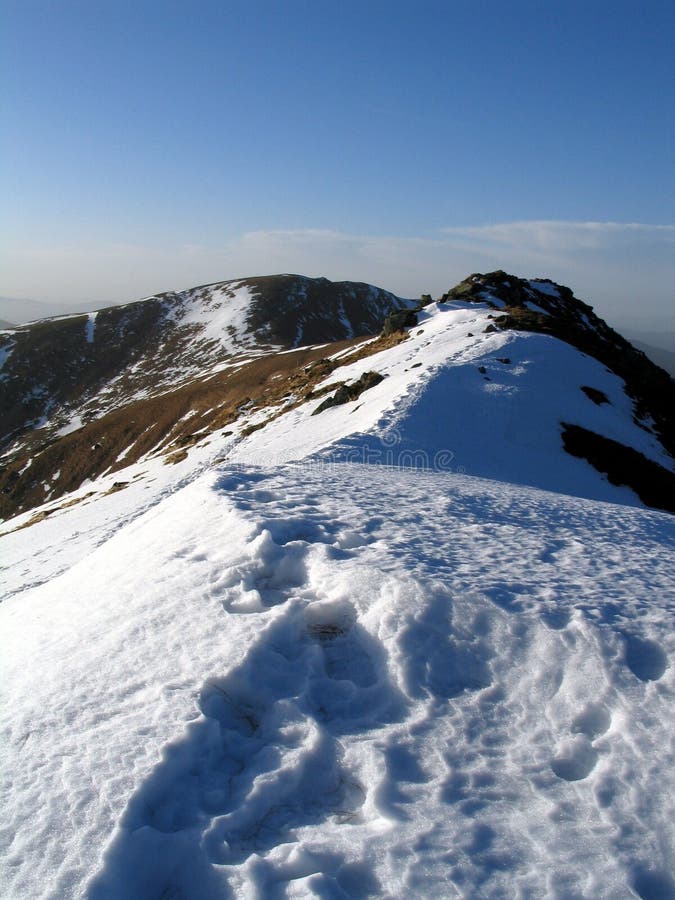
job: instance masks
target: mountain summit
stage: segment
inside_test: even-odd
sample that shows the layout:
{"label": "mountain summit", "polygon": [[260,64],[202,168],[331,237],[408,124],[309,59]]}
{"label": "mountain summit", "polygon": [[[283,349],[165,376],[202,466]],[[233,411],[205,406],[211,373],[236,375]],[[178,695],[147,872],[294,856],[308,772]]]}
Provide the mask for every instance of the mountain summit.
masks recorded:
{"label": "mountain summit", "polygon": [[187,382],[270,353],[376,333],[385,315],[407,303],[388,292],[365,284],[314,279],[293,275],[280,275],[211,284],[180,292],[167,293],[85,314],[44,319],[0,333],[0,358],[3,362],[1,403],[3,411],[0,446],[11,447],[37,429],[41,438],[52,438],[63,425],[74,420],[84,422],[138,399],[153,396]]}

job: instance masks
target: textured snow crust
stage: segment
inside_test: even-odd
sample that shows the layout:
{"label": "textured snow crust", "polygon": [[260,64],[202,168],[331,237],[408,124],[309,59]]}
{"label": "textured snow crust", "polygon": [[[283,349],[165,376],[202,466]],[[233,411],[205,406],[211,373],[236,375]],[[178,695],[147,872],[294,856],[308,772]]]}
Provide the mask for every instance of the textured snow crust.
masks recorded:
{"label": "textured snow crust", "polygon": [[[141,485],[104,499],[117,507],[104,516],[100,501],[60,513],[58,539],[49,520],[2,538],[15,559],[34,560],[21,585],[0,607],[3,848],[0,888],[3,897],[59,898],[238,897],[673,897],[673,639],[675,522],[665,514],[567,497],[460,475],[312,461],[272,469],[225,464],[143,504]],[[48,582],[33,588],[57,543],[81,548]]]}

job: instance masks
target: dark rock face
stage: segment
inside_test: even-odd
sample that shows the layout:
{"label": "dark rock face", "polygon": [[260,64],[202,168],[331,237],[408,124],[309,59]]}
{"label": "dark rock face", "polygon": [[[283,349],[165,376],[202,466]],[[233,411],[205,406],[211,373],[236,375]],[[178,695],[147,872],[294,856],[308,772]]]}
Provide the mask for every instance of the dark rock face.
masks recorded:
{"label": "dark rock face", "polygon": [[367,371],[358,380],[351,385],[342,384],[337,390],[335,394],[325,399],[317,408],[312,415],[317,415],[327,409],[355,400],[366,390],[378,384],[383,380],[383,376],[379,373],[371,371]]}
{"label": "dark rock face", "polygon": [[418,318],[417,313],[413,310],[401,310],[390,313],[386,316],[381,336],[385,337],[408,328],[415,327],[418,323]]}
{"label": "dark rock face", "polygon": [[675,514],[675,475],[637,451],[608,438],[576,425],[563,423],[563,446],[571,455],[585,459],[600,471],[606,474],[609,481],[615,485],[625,485],[634,490],[646,505]]}
{"label": "dark rock face", "polygon": [[241,284],[249,287],[253,296],[248,317],[248,329],[261,340],[288,347],[295,347],[346,339],[358,336],[376,334],[387,316],[394,311],[404,309],[414,304],[375,286],[356,282],[332,282],[324,278],[310,278],[294,275],[276,275],[243,280]]}

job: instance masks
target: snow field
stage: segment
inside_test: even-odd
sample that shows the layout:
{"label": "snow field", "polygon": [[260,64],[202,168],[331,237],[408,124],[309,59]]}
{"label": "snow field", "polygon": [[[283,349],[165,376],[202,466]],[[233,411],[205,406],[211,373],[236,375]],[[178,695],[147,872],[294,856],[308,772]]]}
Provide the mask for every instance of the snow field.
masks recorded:
{"label": "snow field", "polygon": [[401,896],[662,898],[673,895],[673,738],[669,722],[673,693],[673,519],[667,515],[584,501],[467,477],[392,471],[381,467],[314,464],[267,470],[231,467],[203,476],[138,516],[49,584],[17,593],[0,607],[7,647],[2,660],[3,807],[6,812],[3,895],[10,897],[333,897]]}

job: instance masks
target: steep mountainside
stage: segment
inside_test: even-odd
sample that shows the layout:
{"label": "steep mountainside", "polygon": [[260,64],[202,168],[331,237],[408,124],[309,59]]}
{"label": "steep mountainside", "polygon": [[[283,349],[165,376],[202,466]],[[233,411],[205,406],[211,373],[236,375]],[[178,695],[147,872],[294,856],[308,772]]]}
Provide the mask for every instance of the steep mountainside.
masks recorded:
{"label": "steep mountainside", "polygon": [[632,345],[643,352],[657,365],[664,369],[673,378],[675,378],[675,352],[650,344],[638,339],[631,338]]}
{"label": "steep mountainside", "polygon": [[675,455],[675,386],[667,374],[595,314],[592,307],[575,297],[570,289],[546,279],[524,280],[500,271],[485,275],[474,274],[442,297],[446,302],[459,299],[485,303],[503,312],[495,320],[495,327],[502,329],[515,329],[554,335],[598,360],[625,381],[627,392],[635,402],[636,420],[654,419],[654,426],[671,455]]}

